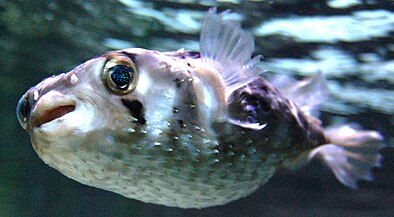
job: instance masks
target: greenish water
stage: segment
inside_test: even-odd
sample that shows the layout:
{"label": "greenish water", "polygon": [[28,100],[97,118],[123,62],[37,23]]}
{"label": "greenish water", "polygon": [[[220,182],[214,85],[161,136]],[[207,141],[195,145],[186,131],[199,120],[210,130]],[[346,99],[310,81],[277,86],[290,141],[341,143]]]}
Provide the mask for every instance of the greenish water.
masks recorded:
{"label": "greenish water", "polygon": [[382,151],[385,156],[382,168],[376,170],[374,183],[361,183],[359,191],[352,191],[340,185],[326,167],[316,160],[296,172],[281,171],[253,195],[223,206],[199,210],[185,210],[144,203],[80,184],[62,175],[42,162],[32,148],[28,136],[17,123],[15,109],[19,97],[29,88],[48,76],[66,71],[94,56],[109,50],[130,47],[140,47],[164,51],[182,48],[198,50],[198,36],[201,19],[210,6],[219,6],[219,11],[228,8],[237,13],[234,19],[242,19],[242,25],[256,35],[256,54],[263,54],[265,58],[263,64],[269,73],[282,73],[301,77],[320,71],[327,77],[332,98],[323,105],[321,116],[324,123],[357,122],[364,128],[374,129],[382,132],[388,145],[393,145],[394,141],[394,17],[392,1],[375,1],[339,0],[325,1],[283,0],[242,2],[238,1],[130,1],[126,0],[94,1],[64,0],[10,1],[0,0],[0,87],[1,99],[0,196],[0,216],[389,216],[393,214],[394,194],[394,151],[388,148]]}

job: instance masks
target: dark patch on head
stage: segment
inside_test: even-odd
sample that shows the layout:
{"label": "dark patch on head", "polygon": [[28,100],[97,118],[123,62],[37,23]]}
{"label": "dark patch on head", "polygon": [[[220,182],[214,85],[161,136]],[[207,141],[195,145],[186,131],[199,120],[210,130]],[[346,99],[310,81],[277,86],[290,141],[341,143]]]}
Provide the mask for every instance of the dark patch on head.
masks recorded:
{"label": "dark patch on head", "polygon": [[130,113],[133,117],[137,119],[136,123],[137,122],[141,124],[145,124],[146,122],[145,118],[144,117],[144,110],[143,106],[141,102],[137,100],[130,101],[125,99],[121,99],[123,105],[127,107]]}

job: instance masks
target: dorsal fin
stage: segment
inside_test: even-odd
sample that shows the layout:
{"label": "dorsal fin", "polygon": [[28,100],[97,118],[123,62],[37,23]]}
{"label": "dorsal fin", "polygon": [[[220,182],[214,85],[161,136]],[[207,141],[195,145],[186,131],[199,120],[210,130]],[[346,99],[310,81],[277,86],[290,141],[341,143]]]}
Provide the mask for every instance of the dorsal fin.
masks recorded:
{"label": "dorsal fin", "polygon": [[203,23],[200,38],[200,50],[202,63],[212,67],[209,67],[223,83],[226,99],[235,90],[247,84],[259,76],[259,70],[254,66],[260,61],[261,55],[257,56],[251,59],[251,56],[254,49],[254,38],[251,33],[244,31],[241,27],[238,21],[224,19],[224,16],[230,11],[225,11],[219,14],[216,13],[216,8],[211,8],[206,15]]}

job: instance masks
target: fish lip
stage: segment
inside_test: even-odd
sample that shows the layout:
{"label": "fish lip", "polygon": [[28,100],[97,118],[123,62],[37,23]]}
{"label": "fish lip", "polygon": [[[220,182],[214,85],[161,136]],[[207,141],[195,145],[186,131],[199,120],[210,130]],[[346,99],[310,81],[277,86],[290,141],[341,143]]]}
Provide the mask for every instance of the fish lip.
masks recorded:
{"label": "fish lip", "polygon": [[53,91],[48,93],[43,96],[38,100],[34,109],[31,114],[30,119],[30,126],[32,129],[41,127],[41,126],[51,122],[59,119],[72,112],[76,109],[76,102],[72,98],[60,93],[56,91]]}

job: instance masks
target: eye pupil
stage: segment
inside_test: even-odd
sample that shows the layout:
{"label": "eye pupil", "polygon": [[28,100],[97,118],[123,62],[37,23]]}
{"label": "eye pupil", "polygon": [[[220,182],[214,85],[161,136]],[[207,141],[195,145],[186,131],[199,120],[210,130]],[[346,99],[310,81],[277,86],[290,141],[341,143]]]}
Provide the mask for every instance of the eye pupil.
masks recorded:
{"label": "eye pupil", "polygon": [[133,70],[132,68],[124,65],[116,65],[110,69],[111,71],[110,75],[111,79],[114,83],[119,89],[127,89],[128,86],[132,76]]}

